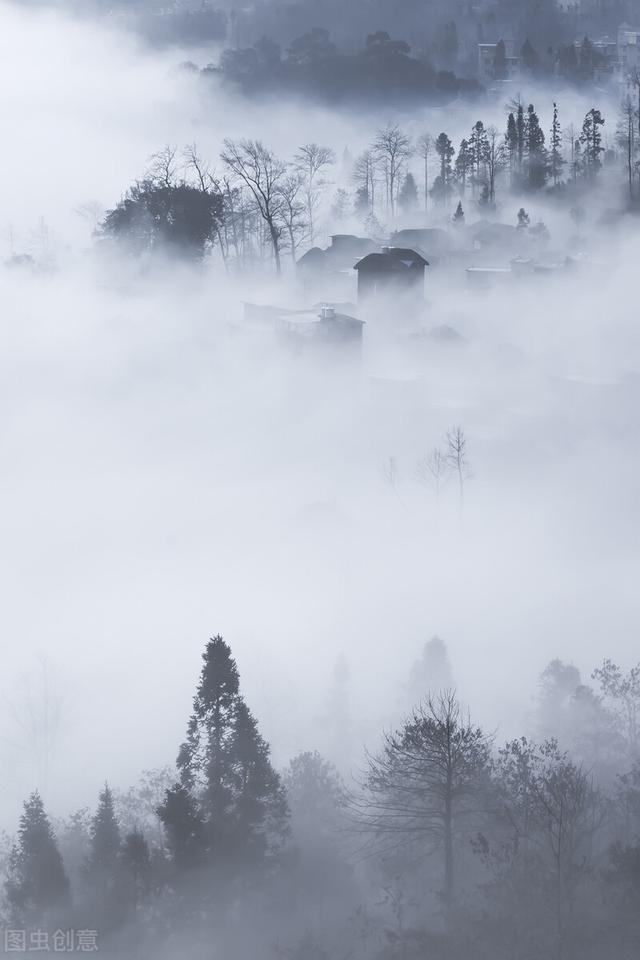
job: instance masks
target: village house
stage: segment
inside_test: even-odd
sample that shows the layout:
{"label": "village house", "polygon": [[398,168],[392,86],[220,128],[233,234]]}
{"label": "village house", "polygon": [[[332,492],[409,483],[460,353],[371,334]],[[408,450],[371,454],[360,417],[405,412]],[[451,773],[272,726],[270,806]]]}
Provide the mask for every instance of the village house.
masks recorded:
{"label": "village house", "polygon": [[370,253],[353,265],[358,275],[358,298],[359,302],[386,294],[405,294],[422,301],[424,294],[425,269],[430,263],[419,253],[408,248],[390,247],[383,247],[381,253]]}

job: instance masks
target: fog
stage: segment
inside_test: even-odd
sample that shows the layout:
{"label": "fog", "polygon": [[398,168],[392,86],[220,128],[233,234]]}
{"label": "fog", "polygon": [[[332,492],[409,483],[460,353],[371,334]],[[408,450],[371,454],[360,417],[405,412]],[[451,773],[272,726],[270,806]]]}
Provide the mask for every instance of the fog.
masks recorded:
{"label": "fog", "polygon": [[[178,70],[182,51],[154,52],[107,28],[1,4],[0,105],[4,138],[0,207],[4,255],[30,253],[51,263],[40,272],[5,269],[0,275],[1,501],[3,603],[1,607],[3,722],[1,823],[10,830],[37,774],[20,726],[27,686],[42,684],[42,664],[59,719],[42,789],[53,813],[92,803],[104,779],[123,789],[146,768],[171,763],[183,735],[204,642],[222,632],[238,660],[245,694],[280,767],[302,748],[326,751],[347,771],[398,715],[408,671],[430,635],[446,638],[460,695],[483,725],[505,738],[518,732],[531,708],[537,676],[552,657],[574,662],[587,675],[606,654],[627,667],[637,651],[638,429],[640,354],[636,299],[639,240],[624,228],[600,238],[595,250],[600,269],[582,269],[548,281],[477,292],[430,271],[424,317],[428,328],[448,324],[466,339],[458,345],[427,340],[418,347],[383,315],[367,323],[362,367],[333,371],[231,332],[244,300],[297,304],[302,298],[291,276],[230,279],[216,260],[198,270],[169,266],[138,275],[128,262],[101,262],[94,250],[86,204],[112,208],[162,145],[193,142],[214,159],[224,137],[261,137],[285,157],[309,137],[355,153],[387,115],[331,111],[294,102],[249,105]],[[453,481],[436,500],[415,478],[415,464],[456,423],[466,430],[471,468],[461,516]],[[339,658],[348,663],[352,742],[341,742],[327,715]],[[532,219],[544,219],[556,240],[572,230],[561,214],[532,203]],[[477,109],[459,104],[447,119],[452,136],[473,123]],[[438,131],[446,111],[423,109],[410,126]],[[480,110],[487,121],[504,113],[501,103]],[[574,95],[576,119],[591,98]],[[391,484],[384,470],[391,456],[398,470]]]}

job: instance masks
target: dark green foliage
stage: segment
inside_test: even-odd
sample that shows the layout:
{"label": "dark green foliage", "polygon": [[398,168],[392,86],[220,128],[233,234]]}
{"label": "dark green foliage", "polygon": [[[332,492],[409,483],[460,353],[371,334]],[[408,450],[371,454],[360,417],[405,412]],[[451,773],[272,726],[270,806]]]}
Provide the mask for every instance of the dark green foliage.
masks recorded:
{"label": "dark green foliage", "polygon": [[207,645],[203,658],[203,666],[184,743],[180,748],[177,763],[181,781],[169,791],[159,810],[174,861],[178,867],[194,866],[201,858],[213,864],[236,863],[261,864],[281,841],[286,831],[287,810],[280,781],[270,763],[268,746],[258,732],[256,723],[239,692],[239,675],[229,647],[220,636],[215,636]]}
{"label": "dark green foliage", "polygon": [[339,49],[332,43],[328,30],[316,27],[291,41],[286,57],[278,62],[265,63],[260,57],[256,47],[223,51],[220,69],[208,68],[209,72],[241,87],[245,93],[255,96],[284,89],[332,101],[363,101],[392,102],[408,98],[445,102],[461,94],[478,94],[481,89],[477,81],[458,78],[450,70],[457,58],[458,42],[456,24],[451,21],[442,26],[435,53],[447,69],[437,71],[426,59],[412,56],[409,44],[403,40],[393,39],[388,32],[380,30],[368,35],[362,48],[350,54]]}
{"label": "dark green foliage", "polygon": [[14,921],[27,924],[45,916],[59,917],[69,905],[69,883],[53,832],[39,793],[35,791],[24,804],[24,810],[20,820],[17,839],[10,857],[9,875],[5,885],[7,899]]}
{"label": "dark green foliage", "polygon": [[587,113],[584,120],[580,137],[580,142],[582,146],[582,153],[583,173],[587,178],[592,179],[597,175],[602,166],[601,154],[605,151],[602,145],[602,136],[600,128],[604,125],[605,121],[598,109],[592,108]]}
{"label": "dark green foliage", "polygon": [[101,229],[102,236],[125,243],[129,249],[138,254],[160,251],[187,259],[201,260],[215,239],[222,216],[222,197],[217,193],[203,190],[184,183],[169,185],[147,180],[135,184],[124,199],[112,210],[107,213]]}

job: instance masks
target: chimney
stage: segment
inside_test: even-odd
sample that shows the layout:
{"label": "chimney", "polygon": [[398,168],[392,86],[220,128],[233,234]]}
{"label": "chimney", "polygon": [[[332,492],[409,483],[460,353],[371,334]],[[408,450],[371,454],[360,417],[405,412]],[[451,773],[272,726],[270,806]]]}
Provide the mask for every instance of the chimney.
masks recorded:
{"label": "chimney", "polygon": [[321,309],[320,319],[326,321],[335,319],[335,307],[327,305],[323,305]]}
{"label": "chimney", "polygon": [[382,246],[381,250],[382,254],[387,255],[391,253],[392,248],[389,246]]}

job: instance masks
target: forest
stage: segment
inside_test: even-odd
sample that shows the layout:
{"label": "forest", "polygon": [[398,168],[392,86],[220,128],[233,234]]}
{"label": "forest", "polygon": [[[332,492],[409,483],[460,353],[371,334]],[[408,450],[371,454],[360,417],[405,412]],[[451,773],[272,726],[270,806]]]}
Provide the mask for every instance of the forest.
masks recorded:
{"label": "forest", "polygon": [[[105,784],[93,807],[52,821],[37,791],[28,796],[14,839],[3,839],[5,950],[10,951],[99,951],[107,956],[174,955],[178,949],[192,956],[315,958],[345,957],[390,958],[636,957],[640,939],[640,664],[626,673],[606,658],[585,683],[576,667],[555,658],[541,674],[526,733],[506,742],[477,723],[457,696],[446,644],[436,636],[428,642],[406,676],[401,719],[363,752],[356,770],[342,771],[315,750],[300,752],[279,772],[241,689],[239,670],[227,641],[216,635],[205,646],[192,708],[174,768],[146,771],[138,784],[123,793]],[[348,678],[343,678],[331,721],[348,737],[350,718]]]}

